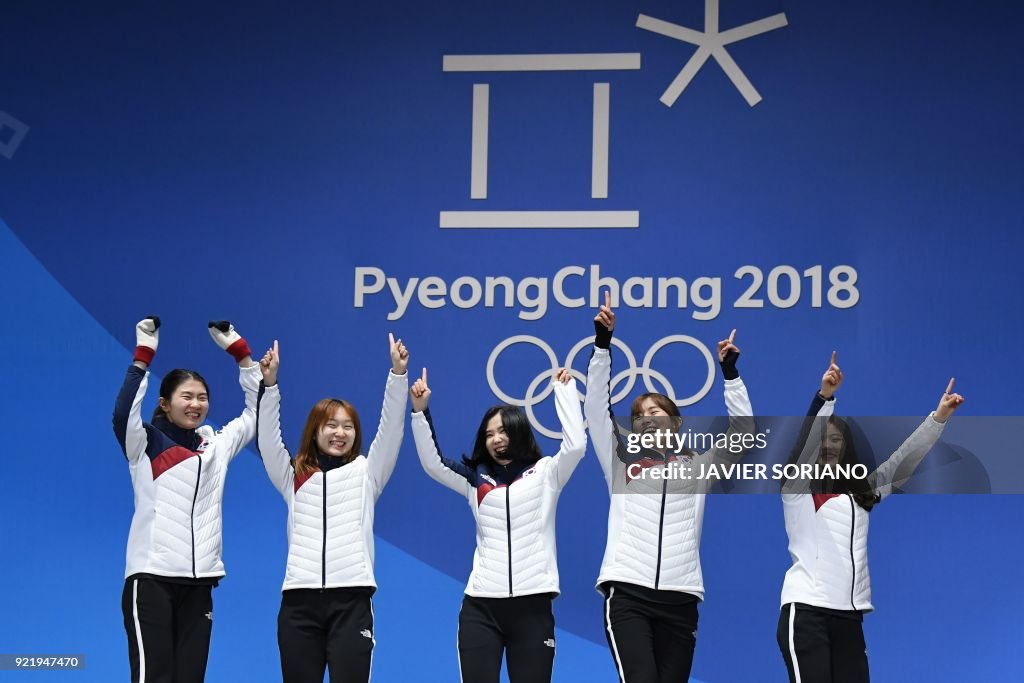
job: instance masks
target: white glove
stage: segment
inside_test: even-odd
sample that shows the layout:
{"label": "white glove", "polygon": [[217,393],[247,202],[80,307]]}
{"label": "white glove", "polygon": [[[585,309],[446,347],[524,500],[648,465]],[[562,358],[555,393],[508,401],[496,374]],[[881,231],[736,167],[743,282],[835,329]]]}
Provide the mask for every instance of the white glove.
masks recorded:
{"label": "white glove", "polygon": [[159,329],[161,322],[159,316],[148,316],[136,324],[136,337],[137,345],[135,351],[133,360],[142,362],[148,365],[152,363],[153,358],[158,347]]}
{"label": "white glove", "polygon": [[208,329],[211,336],[218,346],[230,354],[239,363],[252,354],[247,343],[235,330],[233,326],[229,321],[223,320],[220,321],[210,321],[208,325]]}

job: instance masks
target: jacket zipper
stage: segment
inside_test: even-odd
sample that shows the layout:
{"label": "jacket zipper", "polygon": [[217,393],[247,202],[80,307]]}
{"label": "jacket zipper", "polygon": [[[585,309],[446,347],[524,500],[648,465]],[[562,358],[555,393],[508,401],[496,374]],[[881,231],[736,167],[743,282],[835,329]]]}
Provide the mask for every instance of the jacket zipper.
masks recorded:
{"label": "jacket zipper", "polygon": [[321,593],[326,589],[326,545],[327,523],[327,473],[323,471],[322,498],[323,517],[322,534],[323,538],[322,545],[322,582]]}
{"label": "jacket zipper", "polygon": [[192,553],[192,568],[193,578],[197,578],[196,567],[195,548],[194,515],[201,475],[202,463],[201,457],[199,457],[198,462],[196,482],[192,504],[190,519],[191,545]]}
{"label": "jacket zipper", "polygon": [[506,514],[507,530],[508,552],[509,597],[513,597],[512,555],[511,526],[510,497],[510,486],[506,486]]}
{"label": "jacket zipper", "polygon": [[655,590],[659,589],[662,558],[663,528],[665,507],[666,503],[667,479],[664,479],[659,523],[657,559],[655,583]]}
{"label": "jacket zipper", "polygon": [[855,589],[856,567],[854,555],[854,536],[856,517],[856,511],[854,499],[852,495],[848,494],[851,506],[851,519],[850,542],[851,576],[851,592],[850,596],[852,609],[856,611],[856,607],[854,601]]}

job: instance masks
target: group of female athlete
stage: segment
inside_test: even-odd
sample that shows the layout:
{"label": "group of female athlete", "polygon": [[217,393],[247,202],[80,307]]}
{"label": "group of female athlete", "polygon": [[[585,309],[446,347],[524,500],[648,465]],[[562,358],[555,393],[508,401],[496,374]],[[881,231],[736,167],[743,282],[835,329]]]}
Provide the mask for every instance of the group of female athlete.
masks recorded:
{"label": "group of female athlete", "polygon": [[[282,672],[285,683],[321,682],[327,669],[332,682],[369,681],[374,643],[374,506],[394,468],[404,432],[407,397],[411,397],[413,437],[420,461],[428,476],[465,496],[476,520],[476,550],[459,617],[458,650],[461,679],[467,683],[497,683],[504,655],[512,683],[550,682],[555,650],[553,599],[559,594],[554,517],[560,492],[586,451],[584,417],[611,494],[607,543],[597,585],[604,598],[604,626],[616,671],[622,683],[676,683],[688,680],[696,642],[698,607],[704,592],[699,553],[706,489],[670,492],[666,479],[628,477],[637,468],[666,468],[679,459],[710,462],[736,454],[646,450],[630,455],[616,426],[610,404],[611,342],[616,319],[607,297],[594,321],[596,331],[582,412],[575,383],[566,368],[551,379],[563,439],[556,455],[543,456],[522,409],[499,405],[484,412],[470,455],[457,460],[442,456],[429,408],[427,371],[409,387],[407,370],[409,353],[402,341],[389,338],[391,363],[378,430],[366,448],[358,411],[345,400],[325,398],[312,407],[293,455],[285,446],[280,420],[279,350],[277,341],[256,363],[246,342],[226,320],[209,323],[210,336],[237,361],[246,404],[243,413],[217,431],[203,424],[209,408],[210,390],[200,373],[178,369],[165,374],[152,420],[144,422],[141,407],[159,337],[160,318],[148,317],[136,324],[136,352],[114,407],[114,431],[129,464],[136,507],[130,529],[122,604],[133,682],[204,680],[212,623],[212,589],[225,574],[221,558],[221,503],[227,465],[254,437],[264,469],[288,505],[288,554],[277,628]],[[911,473],[939,437],[946,421],[963,401],[951,381],[936,408],[901,446],[865,480],[784,481],[782,497],[792,563],[783,585],[777,640],[791,681],[868,681],[868,669],[861,620],[872,609],[866,550],[869,511]],[[843,375],[833,354],[790,460],[801,463],[858,463],[849,427],[832,413]],[[754,415],[739,370],[735,331],[717,347],[729,417],[733,420]],[[682,420],[674,400],[649,392],[631,403],[633,433],[680,427]]]}

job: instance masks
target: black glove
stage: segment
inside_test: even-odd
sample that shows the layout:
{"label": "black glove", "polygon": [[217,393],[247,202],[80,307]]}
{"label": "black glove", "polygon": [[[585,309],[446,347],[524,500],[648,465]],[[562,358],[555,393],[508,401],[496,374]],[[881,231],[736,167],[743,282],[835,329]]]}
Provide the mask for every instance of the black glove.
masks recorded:
{"label": "black glove", "polygon": [[725,380],[737,379],[740,376],[736,367],[736,363],[740,355],[738,351],[729,351],[726,355],[724,359],[719,362],[722,369]]}
{"label": "black glove", "polygon": [[596,320],[594,321],[595,333],[595,346],[604,349],[609,349],[613,334],[612,330],[609,330],[604,324]]}

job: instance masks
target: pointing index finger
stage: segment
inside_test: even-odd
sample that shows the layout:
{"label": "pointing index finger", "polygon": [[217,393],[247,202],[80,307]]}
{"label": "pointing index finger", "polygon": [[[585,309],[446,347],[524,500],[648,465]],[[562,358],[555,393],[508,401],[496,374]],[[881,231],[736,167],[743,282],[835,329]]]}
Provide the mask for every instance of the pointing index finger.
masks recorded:
{"label": "pointing index finger", "polygon": [[604,299],[605,303],[605,307],[610,308],[611,306],[610,294],[610,290],[606,290],[605,293]]}
{"label": "pointing index finger", "polygon": [[736,329],[734,328],[731,332],[728,341],[731,345],[733,343],[736,333]]}
{"label": "pointing index finger", "polygon": [[837,354],[835,350],[833,350],[831,355],[831,359],[830,364],[835,366],[836,362],[836,358]]}
{"label": "pointing index finger", "polygon": [[947,394],[951,394],[953,391],[954,383],[954,379],[955,378],[951,377],[945,392]]}
{"label": "pointing index finger", "polygon": [[393,333],[389,332],[389,344],[392,349],[395,345],[395,341]]}

